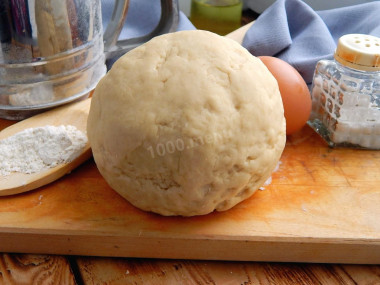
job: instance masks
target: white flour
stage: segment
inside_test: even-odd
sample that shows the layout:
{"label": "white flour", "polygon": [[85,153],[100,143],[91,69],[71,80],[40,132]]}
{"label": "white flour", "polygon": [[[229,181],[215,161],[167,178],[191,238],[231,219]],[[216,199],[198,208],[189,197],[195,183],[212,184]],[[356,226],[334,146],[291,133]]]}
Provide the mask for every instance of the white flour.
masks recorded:
{"label": "white flour", "polygon": [[56,166],[60,164],[70,162],[78,156],[87,143],[87,136],[83,133],[73,126],[69,125],[67,126],[47,126],[27,129],[0,141],[0,175],[4,176],[10,174],[11,172],[34,173]]}

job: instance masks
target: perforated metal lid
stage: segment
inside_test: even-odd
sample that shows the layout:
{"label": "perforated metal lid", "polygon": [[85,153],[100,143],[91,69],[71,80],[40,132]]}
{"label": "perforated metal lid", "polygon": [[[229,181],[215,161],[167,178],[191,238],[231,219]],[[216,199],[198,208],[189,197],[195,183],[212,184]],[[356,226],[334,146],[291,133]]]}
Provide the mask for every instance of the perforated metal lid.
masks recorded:
{"label": "perforated metal lid", "polygon": [[348,34],[341,37],[338,42],[337,48],[335,52],[335,59],[342,64],[346,66],[360,70],[369,71],[380,71],[380,38],[373,36],[361,34]]}

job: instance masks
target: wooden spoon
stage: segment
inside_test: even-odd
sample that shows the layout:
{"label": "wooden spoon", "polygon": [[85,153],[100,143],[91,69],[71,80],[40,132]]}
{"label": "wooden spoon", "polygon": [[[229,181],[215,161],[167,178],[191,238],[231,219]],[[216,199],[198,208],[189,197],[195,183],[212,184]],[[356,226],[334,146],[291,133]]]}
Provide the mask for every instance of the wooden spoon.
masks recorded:
{"label": "wooden spoon", "polygon": [[[74,126],[79,130],[86,133],[87,121],[91,102],[91,98],[89,98],[84,100],[59,107],[37,115],[19,122],[6,128],[0,132],[0,139],[4,139],[28,128],[40,127],[50,125],[54,126],[65,125],[70,125]],[[0,196],[16,194],[32,190],[52,182],[60,178],[71,171],[90,158],[92,154],[89,143],[87,143],[81,154],[70,163],[62,164],[56,166],[37,173],[27,174],[15,172],[8,175],[2,176],[0,174]]]}

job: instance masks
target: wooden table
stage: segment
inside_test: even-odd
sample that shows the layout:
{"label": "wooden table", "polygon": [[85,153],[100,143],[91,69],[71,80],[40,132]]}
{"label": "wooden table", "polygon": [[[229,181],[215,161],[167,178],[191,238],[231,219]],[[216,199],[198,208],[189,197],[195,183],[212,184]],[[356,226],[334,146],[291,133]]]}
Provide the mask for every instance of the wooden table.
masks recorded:
{"label": "wooden table", "polygon": [[291,263],[234,262],[216,261],[142,259],[61,256],[47,255],[13,254],[2,253],[0,259],[0,284],[107,284],[232,284],[274,284],[278,285],[285,284],[351,284],[368,285],[380,284],[380,265],[313,264]]}

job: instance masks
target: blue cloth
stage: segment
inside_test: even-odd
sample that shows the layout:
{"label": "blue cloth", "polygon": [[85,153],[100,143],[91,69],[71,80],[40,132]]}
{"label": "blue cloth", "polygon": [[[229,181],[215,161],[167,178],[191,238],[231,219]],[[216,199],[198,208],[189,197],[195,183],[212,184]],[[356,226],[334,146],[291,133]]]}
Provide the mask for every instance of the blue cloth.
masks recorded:
{"label": "blue cloth", "polygon": [[243,46],[247,48],[253,55],[258,56],[266,55],[275,56],[284,60],[296,68],[300,73],[308,84],[312,81],[313,73],[317,62],[322,59],[332,59],[338,39],[345,34],[355,33],[368,34],[380,37],[380,3],[379,1],[335,9],[320,11],[315,11],[301,0],[278,0],[262,13],[246,34],[243,40]]}
{"label": "blue cloth", "polygon": [[[119,35],[119,40],[134,38],[146,35],[153,31],[159,22],[161,15],[161,8],[159,0],[130,0],[125,23]],[[102,20],[103,30],[105,30],[110,19],[114,8],[114,0],[101,0],[102,16]],[[177,31],[184,30],[191,30],[195,28],[185,15],[181,11],[179,14],[179,21]],[[114,62],[118,59],[120,55],[108,59],[106,60],[107,69],[111,68]]]}
{"label": "blue cloth", "polygon": [[[125,39],[137,37],[145,35],[152,31],[157,25],[159,21],[161,13],[161,8],[159,0],[130,0],[128,11],[125,24],[118,39]],[[103,28],[105,29],[110,18],[114,7],[114,0],[102,0],[101,4],[102,6],[102,12]],[[178,30],[191,30],[195,28],[185,15],[180,11]]]}

